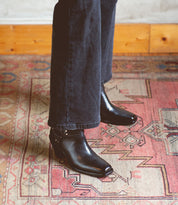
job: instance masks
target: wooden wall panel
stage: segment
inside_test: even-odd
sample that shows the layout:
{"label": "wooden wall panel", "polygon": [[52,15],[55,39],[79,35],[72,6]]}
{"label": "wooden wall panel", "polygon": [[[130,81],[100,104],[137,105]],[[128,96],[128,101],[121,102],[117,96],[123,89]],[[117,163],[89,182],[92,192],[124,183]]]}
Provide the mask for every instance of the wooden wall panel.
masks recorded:
{"label": "wooden wall panel", "polygon": [[[124,54],[133,54],[140,53],[138,54],[171,53],[178,53],[178,24],[156,25],[158,24],[118,24],[115,26],[114,47],[113,51],[115,55]],[[0,54],[51,54],[52,26],[50,25],[0,25]]]}
{"label": "wooden wall panel", "polygon": [[118,24],[120,25],[116,25],[115,29],[114,44],[114,53],[148,53],[149,51],[149,41],[150,25],[148,24]]}
{"label": "wooden wall panel", "polygon": [[159,24],[161,25],[151,25],[150,34],[150,52],[153,53],[177,53],[178,51],[178,24],[171,24],[163,25]]}
{"label": "wooden wall panel", "polygon": [[52,30],[51,25],[1,25],[0,28],[0,54],[49,54],[51,50],[51,36]]}

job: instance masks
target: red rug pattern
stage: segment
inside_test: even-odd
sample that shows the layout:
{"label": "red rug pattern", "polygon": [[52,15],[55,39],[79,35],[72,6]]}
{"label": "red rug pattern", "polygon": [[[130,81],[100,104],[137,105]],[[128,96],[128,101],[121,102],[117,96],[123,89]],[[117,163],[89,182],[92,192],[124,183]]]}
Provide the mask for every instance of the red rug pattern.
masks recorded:
{"label": "red rug pattern", "polygon": [[0,59],[0,114],[0,204],[25,204],[36,205],[41,204],[48,205],[66,204],[95,205],[106,204],[117,205],[115,204],[144,205],[150,204],[159,205],[174,205],[178,203],[178,178],[177,174],[178,168],[178,79],[178,57],[114,57],[113,62],[113,77],[111,81],[106,84],[106,90],[113,103],[135,113],[139,116],[137,123],[132,126],[115,126],[102,123],[98,128],[86,130],[86,135],[89,143],[95,152],[112,164],[114,170],[113,174],[105,178],[99,179],[80,174],[70,170],[62,165],[58,163],[50,146],[48,137],[49,133],[49,127],[47,126],[49,103],[49,82],[50,56],[2,56]]}

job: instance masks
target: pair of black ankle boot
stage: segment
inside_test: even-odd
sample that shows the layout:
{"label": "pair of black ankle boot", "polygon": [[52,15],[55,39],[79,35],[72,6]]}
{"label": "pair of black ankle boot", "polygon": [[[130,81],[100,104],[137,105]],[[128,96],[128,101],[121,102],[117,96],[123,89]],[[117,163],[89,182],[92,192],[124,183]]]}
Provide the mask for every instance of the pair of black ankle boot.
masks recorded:
{"label": "pair of black ankle boot", "polygon": [[[62,131],[57,127],[55,128],[51,128],[50,133],[50,141],[55,152],[55,155],[70,168],[75,171],[92,176],[97,177],[105,177],[113,172],[113,168],[106,161],[101,158],[92,150],[88,144],[84,134],[84,130],[66,130]],[[109,100],[107,96],[103,86],[101,94],[101,104],[100,109],[101,117],[101,122],[117,125],[131,125],[135,123],[137,119],[137,116],[125,110],[119,108],[113,105]]]}

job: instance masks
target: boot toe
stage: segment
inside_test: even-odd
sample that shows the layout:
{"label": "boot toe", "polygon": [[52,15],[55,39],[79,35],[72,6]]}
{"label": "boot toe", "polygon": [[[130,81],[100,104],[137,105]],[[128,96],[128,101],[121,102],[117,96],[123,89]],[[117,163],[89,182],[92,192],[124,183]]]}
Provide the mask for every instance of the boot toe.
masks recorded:
{"label": "boot toe", "polygon": [[[118,116],[118,124],[123,125],[130,125],[134,124],[137,120],[137,116],[134,114],[128,112],[127,114],[126,112],[126,115],[122,117],[120,117]],[[116,123],[116,118],[115,121]],[[120,118],[120,121],[119,119]]]}
{"label": "boot toe", "polygon": [[109,175],[113,172],[113,168],[110,166],[109,166],[105,168],[105,174],[103,175],[107,176]]}
{"label": "boot toe", "polygon": [[133,114],[131,118],[131,124],[134,124],[137,120],[137,116]]}
{"label": "boot toe", "polygon": [[90,172],[91,177],[92,175],[97,177],[99,178],[103,178],[106,177],[112,173],[113,171],[113,167],[112,169],[111,165],[108,164],[108,166],[106,168],[97,170],[92,170],[95,172],[91,173],[93,172]]}

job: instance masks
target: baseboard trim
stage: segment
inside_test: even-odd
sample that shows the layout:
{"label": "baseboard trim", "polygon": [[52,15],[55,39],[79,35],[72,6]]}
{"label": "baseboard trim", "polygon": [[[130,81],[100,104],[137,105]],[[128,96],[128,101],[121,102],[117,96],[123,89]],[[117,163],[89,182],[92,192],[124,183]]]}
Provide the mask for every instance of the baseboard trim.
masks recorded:
{"label": "baseboard trim", "polygon": [[[116,24],[115,28],[114,43],[114,47],[113,51],[115,55],[126,54],[126,53],[133,54],[143,54],[147,55],[152,54],[173,54],[178,53],[178,35],[177,37],[178,29],[178,24]],[[50,25],[0,25],[0,55],[23,54],[51,54],[51,48],[52,26]]]}

